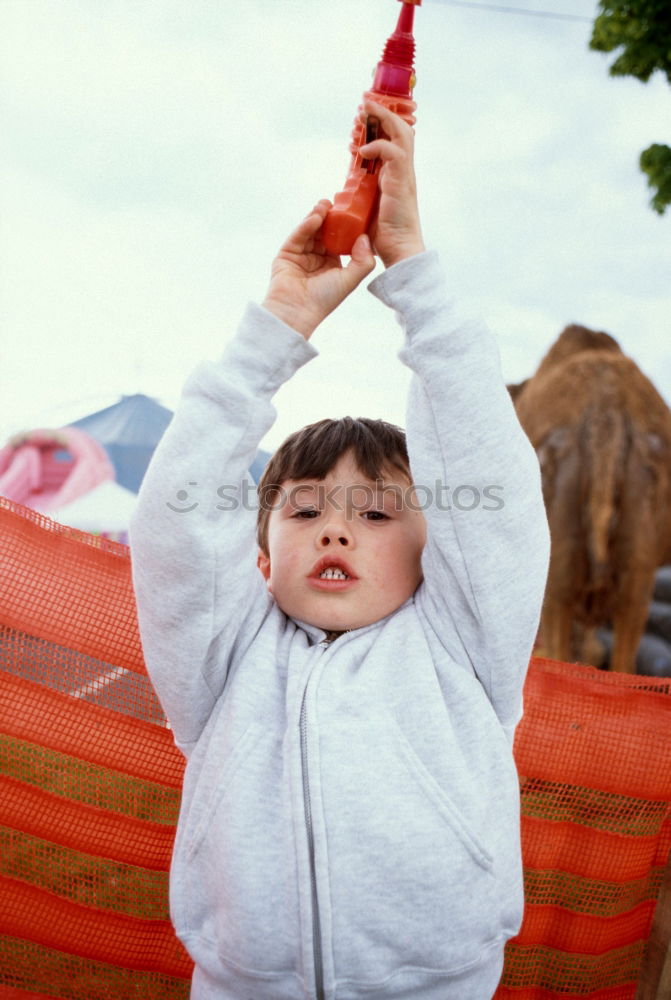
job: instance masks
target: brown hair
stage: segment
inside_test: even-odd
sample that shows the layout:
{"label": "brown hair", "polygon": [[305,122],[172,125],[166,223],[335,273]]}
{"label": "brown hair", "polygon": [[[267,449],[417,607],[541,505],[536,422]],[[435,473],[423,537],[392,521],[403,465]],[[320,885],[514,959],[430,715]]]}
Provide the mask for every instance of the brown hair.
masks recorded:
{"label": "brown hair", "polygon": [[289,436],[271,457],[258,484],[259,503],[257,521],[257,543],[267,556],[268,536],[268,519],[281,485],[287,480],[324,479],[344,454],[351,451],[357,467],[371,482],[382,478],[384,471],[392,467],[397,469],[412,482],[405,436],[403,429],[384,421],[366,418],[345,417],[338,419],[325,419],[307,426]]}

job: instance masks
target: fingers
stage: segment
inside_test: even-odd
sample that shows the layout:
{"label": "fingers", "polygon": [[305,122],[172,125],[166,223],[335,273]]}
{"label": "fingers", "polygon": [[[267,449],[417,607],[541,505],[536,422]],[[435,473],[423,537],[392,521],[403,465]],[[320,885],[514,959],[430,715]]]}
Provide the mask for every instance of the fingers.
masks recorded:
{"label": "fingers", "polygon": [[385,136],[360,147],[359,153],[365,160],[380,160],[382,165],[379,175],[380,199],[374,224],[370,231],[374,238],[375,249],[386,267],[400,260],[422,251],[424,247],[422,238],[417,201],[417,190],[414,166],[414,133],[412,127],[399,116],[377,102],[365,101],[362,108],[362,115],[376,115]]}
{"label": "fingers", "polygon": [[328,199],[321,199],[291,233],[282,246],[281,250],[296,253],[303,252],[319,231],[328,212],[332,206]]}
{"label": "fingers", "polygon": [[411,126],[402,118],[383,105],[367,99],[362,105],[361,119],[364,123],[369,114],[379,118],[383,130],[389,140],[400,143],[408,148],[412,148],[414,140],[414,132]]}
{"label": "fingers", "polygon": [[391,162],[395,161],[399,162],[408,160],[408,154],[406,150],[390,141],[385,139],[377,139],[359,148],[359,153],[364,159],[369,160],[379,159],[383,162]]}
{"label": "fingers", "polygon": [[321,199],[315,206],[312,211],[306,218],[311,218],[312,215],[316,213],[323,219],[326,215],[332,206],[332,203],[327,199]]}
{"label": "fingers", "polygon": [[414,133],[410,125],[397,115],[390,111],[382,105],[371,101],[365,101],[362,107],[362,122],[365,122],[368,115],[375,115],[380,121],[383,133],[381,137],[361,146],[359,150],[360,155],[367,160],[379,159],[384,163],[397,161],[401,166],[404,162],[412,163],[414,146]]}
{"label": "fingers", "polygon": [[362,280],[374,270],[376,263],[370,240],[367,234],[362,234],[355,242],[352,248],[350,260],[341,273],[346,283],[348,293],[358,286]]}

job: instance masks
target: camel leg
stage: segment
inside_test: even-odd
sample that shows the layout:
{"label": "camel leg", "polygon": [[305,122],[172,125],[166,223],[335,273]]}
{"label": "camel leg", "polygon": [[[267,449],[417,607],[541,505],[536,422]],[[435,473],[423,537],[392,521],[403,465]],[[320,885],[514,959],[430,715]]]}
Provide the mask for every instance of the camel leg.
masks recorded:
{"label": "camel leg", "polygon": [[597,636],[597,629],[592,627],[586,628],[581,629],[580,646],[578,651],[578,655],[581,663],[592,665],[600,668],[605,662],[607,654],[604,644]]}
{"label": "camel leg", "polygon": [[618,607],[613,618],[614,643],[610,668],[614,671],[633,674],[636,672],[636,652],[647,620],[655,573],[648,572],[642,573],[631,572],[627,577],[626,599],[618,601]]}
{"label": "camel leg", "polygon": [[572,658],[572,644],[571,640],[572,628],[572,616],[570,610],[566,605],[550,600],[544,606],[541,622],[541,633],[542,645],[548,658],[569,662]]}

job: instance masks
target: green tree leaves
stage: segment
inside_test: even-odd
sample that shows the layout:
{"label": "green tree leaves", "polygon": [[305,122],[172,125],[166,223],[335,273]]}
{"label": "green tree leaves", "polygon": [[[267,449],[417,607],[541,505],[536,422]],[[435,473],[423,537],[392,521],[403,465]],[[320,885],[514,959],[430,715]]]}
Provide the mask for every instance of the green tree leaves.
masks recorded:
{"label": "green tree leaves", "polygon": [[664,214],[666,207],[671,204],[671,147],[659,144],[653,144],[641,153],[640,160],[640,168],[648,175],[648,184],[655,192],[651,200],[651,207],[660,214]]}
{"label": "green tree leaves", "polygon": [[[613,76],[631,75],[644,82],[648,81],[654,72],[661,71],[671,84],[671,0],[599,0],[600,11],[595,20],[589,48],[604,52],[620,51],[608,72]],[[671,147],[654,143],[640,155],[640,167],[647,174],[649,186],[655,191],[650,205],[661,215],[671,203]]]}

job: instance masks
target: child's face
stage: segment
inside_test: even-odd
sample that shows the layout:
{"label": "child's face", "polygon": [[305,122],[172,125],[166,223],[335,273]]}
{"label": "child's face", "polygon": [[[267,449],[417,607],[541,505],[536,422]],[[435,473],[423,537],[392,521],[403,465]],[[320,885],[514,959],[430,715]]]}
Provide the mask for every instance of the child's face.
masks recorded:
{"label": "child's face", "polygon": [[281,499],[270,514],[268,525],[268,556],[259,553],[258,565],[275,600],[286,615],[329,631],[359,628],[379,620],[396,610],[413,594],[422,578],[420,559],[426,536],[425,520],[422,512],[411,508],[418,505],[410,484],[399,470],[390,471],[378,485],[364,477],[348,452],[338,462],[324,480],[285,481]]}

